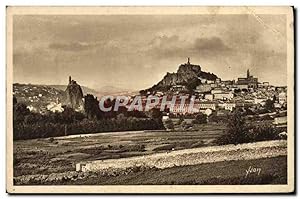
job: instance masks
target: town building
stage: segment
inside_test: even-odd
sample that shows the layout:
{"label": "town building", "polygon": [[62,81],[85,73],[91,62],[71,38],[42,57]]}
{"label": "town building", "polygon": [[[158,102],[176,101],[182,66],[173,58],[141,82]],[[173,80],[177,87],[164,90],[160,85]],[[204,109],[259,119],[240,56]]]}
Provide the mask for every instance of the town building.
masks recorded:
{"label": "town building", "polygon": [[204,93],[205,92],[209,92],[213,89],[212,88],[210,84],[202,84],[198,86],[197,86],[195,90],[195,92]]}
{"label": "town building", "polygon": [[258,104],[265,105],[265,103],[267,99],[268,98],[254,98],[254,104]]}
{"label": "town building", "polygon": [[213,80],[207,80],[206,83],[208,84],[212,84],[216,82]]}
{"label": "town building", "polygon": [[214,96],[212,95],[214,94],[205,94],[204,98],[207,100],[212,101]]}
{"label": "town building", "polygon": [[215,83],[210,84],[211,86],[211,88],[217,88],[219,86]]}
{"label": "town building", "polygon": [[232,92],[223,92],[219,93],[212,94],[214,95],[214,99],[221,100],[226,100],[233,99],[234,95]]}
{"label": "town building", "polygon": [[204,110],[209,109],[216,110],[217,106],[218,105],[214,102],[198,102],[200,103],[195,103],[194,106],[196,108],[199,110]]}
{"label": "town building", "polygon": [[241,90],[246,89],[250,88],[249,87],[248,84],[237,84],[236,87]]}
{"label": "town building", "polygon": [[171,91],[176,92],[187,91],[187,90],[186,86],[182,85],[174,85],[173,87],[172,85]]}
{"label": "town building", "polygon": [[286,93],[285,92],[281,92],[280,94],[279,92],[278,101],[280,104],[285,104],[287,100]]}
{"label": "town building", "polygon": [[[237,82],[236,83],[238,87],[238,88],[242,89],[245,88],[246,90],[245,86],[247,85],[248,88],[252,88],[256,89],[258,86],[258,78],[256,78],[251,75],[250,74],[249,68],[247,71],[247,77],[245,78],[238,78]],[[241,87],[243,88],[240,88]]]}
{"label": "town building", "polygon": [[268,87],[269,86],[269,82],[263,82],[262,85],[263,83],[263,87]]}
{"label": "town building", "polygon": [[219,88],[214,88],[216,89],[211,90],[211,94],[223,93],[224,92],[223,89]]}
{"label": "town building", "polygon": [[233,80],[226,80],[221,82],[224,84],[226,85],[224,86],[231,86],[235,84],[235,81]]}
{"label": "town building", "polygon": [[234,103],[225,103],[224,109],[227,110],[233,111],[236,107],[236,104]]}

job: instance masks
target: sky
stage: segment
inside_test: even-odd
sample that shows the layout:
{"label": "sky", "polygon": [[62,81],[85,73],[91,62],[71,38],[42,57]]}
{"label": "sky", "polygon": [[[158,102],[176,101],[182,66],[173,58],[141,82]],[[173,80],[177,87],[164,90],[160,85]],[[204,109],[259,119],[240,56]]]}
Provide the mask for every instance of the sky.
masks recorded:
{"label": "sky", "polygon": [[200,65],[203,71],[214,73],[224,81],[246,76],[247,69],[262,82],[267,81],[274,85],[282,86],[287,84],[287,67],[286,60],[287,55],[286,20],[285,15],[154,15],[108,15],[78,16],[16,15],[13,19],[13,77],[15,83],[50,84],[67,84],[69,74],[81,85],[87,86],[96,90],[106,86],[112,86],[132,90],[138,90],[148,88],[160,81],[167,72],[176,72],[179,65],[186,62],[189,56],[192,64]]}

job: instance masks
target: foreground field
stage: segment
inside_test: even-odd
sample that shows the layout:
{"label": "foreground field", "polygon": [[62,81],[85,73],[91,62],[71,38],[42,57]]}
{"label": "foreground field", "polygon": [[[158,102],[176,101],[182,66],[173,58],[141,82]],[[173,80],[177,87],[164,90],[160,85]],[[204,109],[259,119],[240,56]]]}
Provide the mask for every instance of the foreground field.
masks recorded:
{"label": "foreground field", "polygon": [[222,125],[204,125],[199,127],[200,131],[170,132],[145,132],[141,131],[133,132],[125,132],[103,133],[88,135],[80,135],[63,137],[18,141],[14,141],[14,176],[38,174],[44,174],[59,173],[69,171],[74,171],[76,163],[84,161],[88,161],[123,158],[176,150],[200,147],[213,145],[214,139],[222,134],[225,127]]}
{"label": "foreground field", "polygon": [[[152,185],[150,184],[165,185],[179,184],[188,185],[195,185],[199,184],[206,185],[219,185],[242,184],[287,184],[287,156],[278,156],[280,157],[258,159],[254,160],[248,160],[226,161],[220,162],[186,166],[174,167],[165,169],[137,167],[124,173],[114,173],[106,174],[94,172],[76,172],[74,171],[65,173],[59,176],[57,175],[51,175],[47,177],[53,179],[50,181],[44,180],[46,176],[31,176],[29,180],[18,176],[15,180],[15,184],[30,185],[38,184],[39,185],[111,185]],[[249,172],[247,175],[247,171],[255,169],[260,169],[260,172]]]}
{"label": "foreground field", "polygon": [[139,167],[154,168],[164,169],[179,166],[195,165],[199,164],[238,160],[247,160],[269,158],[287,155],[287,144],[286,140],[276,140],[272,141],[266,141],[250,143],[246,143],[235,145],[224,145],[218,146],[202,147],[191,149],[186,149],[175,151],[133,157],[117,159],[101,160],[77,163],[76,169],[77,171],[110,172],[119,172],[127,169]]}
{"label": "foreground field", "polygon": [[[218,147],[214,145],[214,140],[224,132],[225,127],[221,125],[217,126],[207,125],[202,125],[199,131],[172,132],[164,131],[144,132],[140,131],[130,132],[124,132],[104,133],[88,135],[75,135],[63,137],[17,141],[14,142],[14,184],[19,185],[31,185],[35,184],[39,185],[48,184],[54,185],[67,184],[81,184],[90,185],[113,184],[218,184],[286,184],[287,180],[287,162],[286,151],[279,147],[287,141],[268,141],[264,144],[260,143],[246,144],[233,150],[229,150],[232,145]],[[147,165],[136,165],[128,167],[119,171],[113,169],[103,172],[97,170],[86,172],[75,172],[76,163],[85,162],[93,162],[98,160],[115,159],[125,158],[137,156],[143,156],[147,157],[151,154],[156,154],[159,156],[166,154],[170,155],[180,153],[188,154],[187,151],[197,151],[199,150],[201,157],[196,158],[199,162],[192,165],[182,164],[175,164],[170,167],[155,167]],[[188,155],[188,161],[192,161],[193,157]],[[256,171],[247,174],[247,170]],[[204,161],[206,156],[210,161]],[[262,145],[259,150],[255,148]],[[273,143],[277,143],[274,149]],[[270,155],[261,156],[268,153]]]}
{"label": "foreground field", "polygon": [[[127,175],[107,176],[101,176],[96,173],[85,179],[74,182],[71,181],[67,182],[60,182],[63,184],[86,184],[90,185],[97,184],[141,184],[190,184],[190,185],[201,184],[219,185],[224,184],[287,184],[287,156],[282,156],[280,157],[251,160],[228,161],[197,165],[176,167],[165,169],[143,169],[132,172]],[[246,175],[246,170],[250,168],[260,168],[262,173],[253,173]]]}

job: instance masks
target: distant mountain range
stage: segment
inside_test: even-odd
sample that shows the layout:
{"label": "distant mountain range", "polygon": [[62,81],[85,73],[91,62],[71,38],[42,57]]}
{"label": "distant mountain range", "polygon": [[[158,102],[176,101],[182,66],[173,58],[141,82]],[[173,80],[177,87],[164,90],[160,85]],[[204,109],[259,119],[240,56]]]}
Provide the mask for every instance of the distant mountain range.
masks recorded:
{"label": "distant mountain range", "polygon": [[137,95],[138,93],[138,91],[131,90],[117,87],[111,86],[105,86],[101,87],[101,88],[97,90],[97,95],[95,95],[99,97],[101,96],[110,95],[114,96],[119,95],[127,95],[125,96]]}
{"label": "distant mountain range", "polygon": [[[88,87],[84,86],[81,86],[84,95],[89,94],[91,94],[95,96],[100,97],[106,95],[110,95],[114,96],[122,94],[133,94],[133,95],[139,91],[134,91],[122,88],[111,86],[104,86],[96,90],[97,89],[92,89]],[[68,85],[49,85],[49,87],[52,87],[61,90],[65,91],[67,86]]]}
{"label": "distant mountain range", "polygon": [[[89,94],[97,95],[95,94],[99,93],[95,90],[85,86],[81,86],[82,90],[84,95]],[[47,85],[47,86],[60,90],[65,91],[67,87],[67,85]]]}

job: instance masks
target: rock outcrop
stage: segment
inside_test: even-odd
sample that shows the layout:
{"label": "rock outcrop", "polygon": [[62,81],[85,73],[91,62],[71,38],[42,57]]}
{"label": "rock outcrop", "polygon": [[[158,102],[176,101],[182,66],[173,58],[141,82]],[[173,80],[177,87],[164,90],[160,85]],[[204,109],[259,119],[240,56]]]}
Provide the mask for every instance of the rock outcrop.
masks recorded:
{"label": "rock outcrop", "polygon": [[83,94],[81,86],[74,80],[71,79],[71,75],[69,78],[69,83],[67,87],[65,93],[66,91],[66,105],[74,109],[80,109],[83,105]]}
{"label": "rock outcrop", "polygon": [[170,87],[178,85],[182,85],[187,87],[188,88],[192,88],[200,84],[201,84],[201,79],[211,80],[214,81],[218,78],[215,74],[202,71],[200,65],[197,65],[191,64],[188,59],[188,62],[180,65],[176,73],[167,73],[162,80],[155,85],[151,88],[150,88],[145,91],[153,91],[162,90],[167,91]]}

